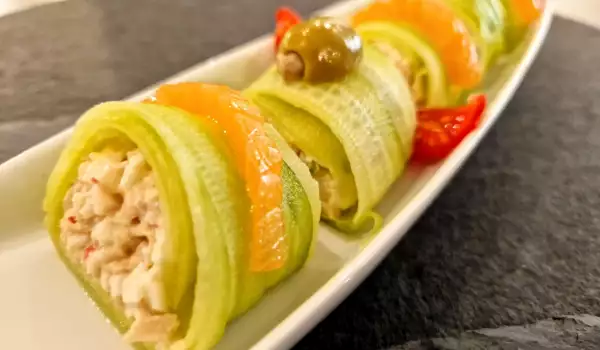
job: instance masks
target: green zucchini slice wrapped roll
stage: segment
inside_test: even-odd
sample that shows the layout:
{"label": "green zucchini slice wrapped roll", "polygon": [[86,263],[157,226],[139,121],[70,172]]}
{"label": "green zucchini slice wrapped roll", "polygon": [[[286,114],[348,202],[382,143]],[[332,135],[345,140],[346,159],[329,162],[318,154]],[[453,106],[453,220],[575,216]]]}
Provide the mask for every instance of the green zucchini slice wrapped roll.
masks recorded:
{"label": "green zucchini slice wrapped roll", "polygon": [[273,66],[243,93],[262,109],[263,113],[308,166],[319,185],[323,217],[345,231],[359,230],[369,218],[379,218],[372,210],[403,170],[412,152],[413,135],[416,127],[416,113],[409,86],[391,58],[370,45],[364,45],[362,61],[343,81],[315,84],[303,82],[286,82]]}
{"label": "green zucchini slice wrapped roll", "polygon": [[283,185],[283,213],[288,256],[282,268],[266,272],[253,272],[248,267],[250,236],[248,232],[249,200],[242,180],[229,156],[226,145],[218,134],[211,133],[207,122],[180,109],[143,103],[109,102],[93,107],[80,118],[49,179],[44,203],[47,229],[60,257],[91,298],[129,342],[139,348],[207,349],[216,344],[222,335],[228,322],[254,305],[268,289],[299,269],[306,261],[314,241],[319,217],[318,189],[308,170],[273,129],[267,129],[281,150],[284,164],[281,174]]}

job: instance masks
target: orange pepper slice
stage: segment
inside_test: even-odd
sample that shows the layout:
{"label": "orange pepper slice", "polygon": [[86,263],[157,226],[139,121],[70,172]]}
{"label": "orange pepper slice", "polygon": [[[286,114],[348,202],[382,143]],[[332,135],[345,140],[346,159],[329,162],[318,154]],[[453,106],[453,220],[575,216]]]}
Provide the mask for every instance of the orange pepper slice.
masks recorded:
{"label": "orange pepper slice", "polygon": [[273,270],[283,267],[289,250],[285,240],[285,232],[282,206],[283,196],[281,173],[283,161],[281,153],[273,140],[268,137],[264,128],[264,119],[257,108],[244,99],[239,92],[225,86],[199,83],[179,83],[160,86],[151,100],[144,101],[179,108],[211,121],[224,136],[235,158],[235,163],[246,184],[246,189],[251,202],[252,234],[250,248],[250,269],[257,272]]}
{"label": "orange pepper slice", "polygon": [[540,17],[544,7],[545,7],[545,0],[511,0],[512,5],[513,9],[516,13],[519,19],[523,24],[527,25],[535,21]]}
{"label": "orange pepper slice", "polygon": [[356,26],[362,23],[372,21],[389,21],[405,23],[419,32],[436,48],[445,66],[450,82],[458,86],[468,89],[475,87],[481,82],[483,75],[483,67],[477,52],[476,42],[469,32],[465,24],[452,10],[447,4],[440,0],[389,0],[387,1],[377,1],[356,13],[352,19],[352,24]]}

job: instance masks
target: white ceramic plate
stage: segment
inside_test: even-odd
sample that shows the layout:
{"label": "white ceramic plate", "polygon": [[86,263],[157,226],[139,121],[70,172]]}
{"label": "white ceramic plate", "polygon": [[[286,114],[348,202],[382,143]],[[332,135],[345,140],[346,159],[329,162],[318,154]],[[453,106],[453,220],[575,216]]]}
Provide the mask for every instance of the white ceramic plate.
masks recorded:
{"label": "white ceramic plate", "polygon": [[[368,275],[402,237],[444,187],[473,151],[496,120],[521,82],[543,42],[552,21],[552,9],[549,8],[522,48],[506,60],[504,67],[486,87],[490,98],[490,103],[480,128],[465,139],[449,158],[442,163],[422,170],[411,169],[395,184],[377,210],[385,217],[385,226],[377,236],[368,240],[349,240],[323,225],[319,234],[319,241],[314,256],[301,271],[272,291],[251,311],[230,325],[217,349],[284,349],[292,346],[333,309]],[[0,166],[0,329],[1,349],[37,349],[86,350],[127,349],[126,345],[85,295],[58,259],[43,227],[41,206],[46,180],[71,130],[66,131],[34,147]],[[263,37],[187,70],[172,78],[169,82],[197,80],[222,83],[241,89],[257,77],[272,61],[271,38]],[[322,12],[338,16],[347,14],[366,1],[352,1],[335,5]],[[133,96],[131,100],[140,100],[153,92],[152,88]]]}

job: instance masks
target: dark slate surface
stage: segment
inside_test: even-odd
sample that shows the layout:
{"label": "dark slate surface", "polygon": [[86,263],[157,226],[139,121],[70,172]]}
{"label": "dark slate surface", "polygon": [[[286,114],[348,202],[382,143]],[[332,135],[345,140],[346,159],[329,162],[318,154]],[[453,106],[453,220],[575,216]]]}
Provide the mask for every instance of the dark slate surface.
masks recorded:
{"label": "dark slate surface", "polygon": [[562,350],[588,350],[597,349],[600,342],[600,318],[589,315],[556,317],[539,321],[534,324],[518,326],[506,326],[493,329],[486,329],[465,332],[455,337],[437,338],[410,342],[388,349],[392,350],[543,350],[547,349]]}
{"label": "dark slate surface", "polygon": [[64,2],[46,5],[5,17],[0,18],[0,163],[71,124],[81,113],[92,105],[102,101],[123,98],[175,73],[233,47],[272,31],[274,10],[282,4],[289,4],[305,15],[334,2],[330,0],[71,0]]}
{"label": "dark slate surface", "polygon": [[[296,347],[300,349],[383,349],[426,338],[460,337],[461,331],[524,324],[568,314],[600,315],[600,241],[598,237],[600,177],[600,116],[600,34],[590,28],[562,19],[556,21],[538,60],[506,112],[473,157],[427,213],[364,284]],[[208,57],[270,31],[273,10],[284,0],[162,0],[75,0],[37,8],[0,19],[0,162],[72,123],[79,114],[95,102],[121,98]],[[305,14],[330,2],[325,0],[286,0]],[[588,337],[587,343],[572,340],[572,333],[561,332],[561,339],[575,348],[600,348],[598,338]],[[512,328],[500,328],[501,338]]]}

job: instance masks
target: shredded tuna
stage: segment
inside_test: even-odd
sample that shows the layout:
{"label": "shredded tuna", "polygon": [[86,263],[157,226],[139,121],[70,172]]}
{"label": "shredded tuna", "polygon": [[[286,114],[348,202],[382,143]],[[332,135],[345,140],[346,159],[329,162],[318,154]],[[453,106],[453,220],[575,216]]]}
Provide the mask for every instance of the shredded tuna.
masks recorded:
{"label": "shredded tuna", "polygon": [[124,153],[107,150],[93,153],[79,166],[77,179],[64,198],[64,215],[61,221],[61,237],[67,252],[73,260],[83,265],[87,274],[96,279],[118,304],[124,306],[126,314],[134,316],[134,322],[125,338],[132,342],[166,342],[178,326],[177,315],[168,312],[160,279],[160,265],[152,263],[162,260],[160,247],[164,239],[163,218],[153,172],[139,150]]}
{"label": "shredded tuna", "polygon": [[341,214],[341,206],[339,194],[339,185],[331,173],[330,170],[320,165],[311,157],[307,155],[297,147],[293,146],[292,147],[298,156],[308,167],[313,177],[319,185],[320,200],[322,204],[322,210],[325,216],[331,218],[339,218]]}
{"label": "shredded tuna", "polygon": [[164,335],[168,335],[175,331],[179,324],[179,323],[175,315],[171,314],[161,315],[156,315],[141,313],[135,320],[125,338],[127,341],[134,342],[165,343],[170,339]]}

